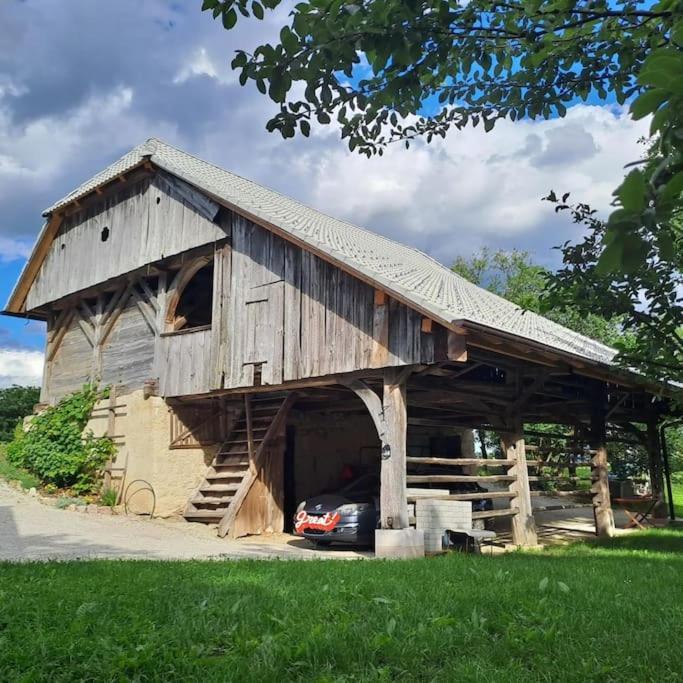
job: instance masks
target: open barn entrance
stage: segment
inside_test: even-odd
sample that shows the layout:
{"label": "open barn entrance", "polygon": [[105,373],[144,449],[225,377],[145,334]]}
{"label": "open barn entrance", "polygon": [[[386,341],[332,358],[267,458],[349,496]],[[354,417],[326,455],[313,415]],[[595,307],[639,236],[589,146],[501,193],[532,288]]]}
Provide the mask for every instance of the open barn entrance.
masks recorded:
{"label": "open barn entrance", "polygon": [[307,499],[328,494],[336,494],[349,484],[362,478],[372,479],[379,482],[380,455],[380,440],[374,425],[361,400],[348,390],[341,388],[332,388],[316,391],[309,391],[299,397],[289,415],[286,432],[284,462],[284,487],[285,531],[293,532],[293,520],[297,507]]}

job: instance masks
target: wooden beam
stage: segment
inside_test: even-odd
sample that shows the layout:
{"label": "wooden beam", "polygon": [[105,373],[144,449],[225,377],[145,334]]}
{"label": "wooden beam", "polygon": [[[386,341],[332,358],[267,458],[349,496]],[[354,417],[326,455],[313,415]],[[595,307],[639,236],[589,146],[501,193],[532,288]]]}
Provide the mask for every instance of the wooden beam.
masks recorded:
{"label": "wooden beam", "polygon": [[512,533],[513,543],[520,546],[535,546],[538,542],[532,507],[522,421],[519,417],[511,419],[509,427],[510,431],[503,435],[503,444],[508,460],[515,462],[508,470],[508,475],[514,477],[509,486],[510,492],[515,494],[510,506],[518,510],[518,514],[512,518]]}
{"label": "wooden beam", "polygon": [[593,483],[591,490],[593,497],[593,505],[596,535],[600,537],[613,537],[615,530],[615,526],[609,490],[607,445],[603,403],[600,399],[604,396],[601,392],[595,401],[591,418],[591,425],[590,432],[591,446],[594,451],[591,463]]}
{"label": "wooden beam", "polygon": [[447,345],[447,356],[450,361],[463,363],[467,361],[467,349],[466,336],[452,330],[448,330]]}
{"label": "wooden beam", "polygon": [[380,524],[383,529],[402,529],[409,527],[406,491],[407,480],[406,469],[407,411],[405,370],[401,368],[387,368],[384,373],[383,404],[383,413],[386,432],[381,454]]}
{"label": "wooden beam", "polygon": [[21,313],[24,309],[27,295],[39,271],[53,241],[61,226],[63,218],[63,213],[54,213],[46,222],[22,274],[11,295],[7,305],[7,310],[14,313]]}
{"label": "wooden beam", "polygon": [[384,443],[386,438],[386,426],[384,416],[382,401],[376,393],[364,382],[358,379],[351,379],[344,381],[342,378],[341,383],[352,391],[363,401],[374,424],[381,442]]}
{"label": "wooden beam", "polygon": [[380,368],[386,366],[388,362],[389,352],[389,306],[386,295],[379,290],[375,290],[375,294],[373,312],[373,336],[371,348],[370,363],[371,367],[376,368]]}

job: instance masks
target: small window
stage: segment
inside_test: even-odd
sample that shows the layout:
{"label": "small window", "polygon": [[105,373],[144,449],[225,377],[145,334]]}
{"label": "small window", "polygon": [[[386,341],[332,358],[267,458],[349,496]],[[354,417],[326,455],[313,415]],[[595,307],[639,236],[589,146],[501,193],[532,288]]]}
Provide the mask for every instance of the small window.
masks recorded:
{"label": "small window", "polygon": [[213,263],[209,263],[198,271],[183,289],[177,304],[173,321],[173,330],[178,331],[207,326],[211,325],[213,298]]}
{"label": "small window", "polygon": [[102,229],[101,234],[101,241],[105,243],[108,239],[110,234],[110,229],[106,226]]}

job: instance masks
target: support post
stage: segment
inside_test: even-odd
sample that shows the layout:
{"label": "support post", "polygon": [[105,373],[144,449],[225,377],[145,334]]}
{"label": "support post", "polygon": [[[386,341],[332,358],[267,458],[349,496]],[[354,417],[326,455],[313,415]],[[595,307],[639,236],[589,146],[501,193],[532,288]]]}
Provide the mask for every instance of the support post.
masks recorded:
{"label": "support post", "polygon": [[406,443],[407,421],[406,382],[407,373],[405,368],[386,368],[384,374],[383,401],[383,412],[385,431],[381,452],[381,470],[380,515],[382,529],[403,529],[409,526],[407,505],[406,482]]}
{"label": "support post", "polygon": [[647,442],[648,460],[650,479],[653,499],[659,500],[654,509],[654,517],[660,519],[667,518],[666,507],[664,500],[664,473],[662,452],[661,445],[656,417],[650,417],[647,422]]}
{"label": "support post", "polygon": [[590,445],[593,451],[591,464],[592,470],[592,485],[591,489],[595,524],[595,534],[600,537],[614,537],[615,526],[609,490],[608,467],[608,460],[606,442],[605,411],[602,403],[596,403],[591,414],[591,441]]}
{"label": "support post", "polygon": [[511,501],[511,507],[517,507],[517,514],[512,517],[512,537],[514,545],[523,546],[534,546],[538,545],[537,534],[531,500],[529,480],[522,420],[516,416],[510,422],[510,431],[504,434],[503,439],[507,459],[515,462],[508,470],[508,475],[515,476],[515,480],[510,483],[509,490],[516,495]]}

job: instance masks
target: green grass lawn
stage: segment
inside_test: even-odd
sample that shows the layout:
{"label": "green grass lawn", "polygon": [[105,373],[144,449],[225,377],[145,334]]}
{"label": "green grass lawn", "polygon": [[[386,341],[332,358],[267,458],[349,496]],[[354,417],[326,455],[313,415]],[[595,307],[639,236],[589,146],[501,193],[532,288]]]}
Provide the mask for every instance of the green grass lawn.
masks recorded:
{"label": "green grass lawn", "polygon": [[285,681],[377,680],[542,681],[681,681],[683,669],[679,648],[674,646],[683,621],[683,533],[666,530],[634,534],[602,546],[577,545],[536,554],[515,553],[496,558],[458,555],[407,562],[352,561],[254,562],[95,562],[0,565],[0,681],[132,680]]}
{"label": "green grass lawn", "polygon": [[683,482],[677,483],[672,482],[672,490],[675,509],[677,519],[678,518],[683,518]]}

